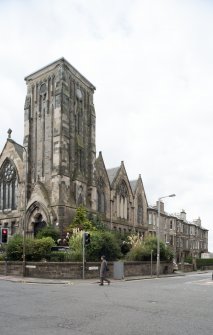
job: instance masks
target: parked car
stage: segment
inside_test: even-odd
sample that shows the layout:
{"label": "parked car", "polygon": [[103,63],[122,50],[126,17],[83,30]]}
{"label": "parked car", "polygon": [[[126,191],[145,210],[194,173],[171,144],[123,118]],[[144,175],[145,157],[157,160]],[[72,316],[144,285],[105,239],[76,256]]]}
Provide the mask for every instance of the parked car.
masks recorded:
{"label": "parked car", "polygon": [[174,260],[173,263],[173,272],[177,271],[178,270],[178,266],[176,262]]}
{"label": "parked car", "polygon": [[65,252],[69,251],[69,247],[67,246],[53,246],[51,249],[51,251],[56,251]]}

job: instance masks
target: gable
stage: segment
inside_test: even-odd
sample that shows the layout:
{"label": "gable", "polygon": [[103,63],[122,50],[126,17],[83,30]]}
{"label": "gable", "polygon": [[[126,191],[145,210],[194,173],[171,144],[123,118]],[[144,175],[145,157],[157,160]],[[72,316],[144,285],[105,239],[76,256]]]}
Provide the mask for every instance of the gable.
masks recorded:
{"label": "gable", "polygon": [[148,204],[145,192],[143,183],[141,177],[141,175],[139,175],[139,177],[137,181],[136,180],[132,182],[130,182],[135,187],[133,193],[134,191],[134,197],[137,198],[141,196],[143,200],[143,202],[144,200],[146,204],[148,207]]}
{"label": "gable", "polygon": [[[121,166],[119,168],[116,172],[116,174],[112,182],[111,187],[115,190],[113,191],[118,192],[119,189],[119,192],[128,192],[129,197],[131,202],[132,202],[133,198],[133,194],[129,180],[125,167],[123,162],[121,162]],[[125,189],[126,187],[126,191]],[[115,174],[115,171],[114,172]]]}
{"label": "gable", "polygon": [[11,139],[7,139],[7,141],[1,153],[0,158],[0,169],[2,168],[4,164],[7,160],[12,162],[12,163],[15,167],[16,168],[19,181],[23,179],[23,167],[24,169],[23,160],[23,147],[18,144],[12,140]]}
{"label": "gable", "polygon": [[104,162],[101,152],[100,152],[98,157],[95,162],[95,177],[96,185],[98,186],[97,184],[99,179],[102,178],[104,182],[105,186],[108,186],[106,187],[110,188],[110,182],[106,168]]}

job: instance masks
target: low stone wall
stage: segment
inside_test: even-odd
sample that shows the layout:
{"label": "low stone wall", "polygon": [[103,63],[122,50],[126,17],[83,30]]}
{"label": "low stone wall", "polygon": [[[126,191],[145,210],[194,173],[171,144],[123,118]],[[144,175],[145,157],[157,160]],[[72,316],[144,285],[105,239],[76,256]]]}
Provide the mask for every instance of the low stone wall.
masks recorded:
{"label": "low stone wall", "polygon": [[56,262],[52,262],[44,263],[46,262],[40,263],[33,263],[27,264],[26,269],[26,276],[33,277],[43,278],[56,279],[75,279],[82,278],[82,269],[81,264],[77,263],[69,263],[65,262],[61,263]]}
{"label": "low stone wall", "polygon": [[7,275],[18,276],[22,276],[23,269],[23,265],[22,262],[2,262],[1,260],[0,265],[0,275]]}
{"label": "low stone wall", "polygon": [[193,264],[183,264],[179,263],[178,266],[178,270],[185,272],[191,272],[195,270]]}
{"label": "low stone wall", "polygon": [[[82,263],[78,262],[26,262],[26,277],[42,278],[57,279],[79,279],[83,277],[83,270]],[[138,276],[151,275],[151,266],[150,262],[124,262],[124,277]],[[22,276],[22,272],[23,266],[22,262],[0,262],[0,275]],[[92,262],[87,262],[85,268],[85,279],[98,278],[99,276],[100,263]],[[160,267],[160,273],[172,273],[172,263],[161,262]],[[114,262],[108,262],[109,272],[108,276],[112,278],[114,274]],[[152,270],[152,274],[155,275],[156,273],[156,263],[153,263]]]}
{"label": "low stone wall", "polygon": [[[151,267],[151,262],[124,262],[124,275],[125,277],[136,276],[141,276],[150,275],[151,273],[154,275],[156,275],[156,263],[153,263],[152,266],[152,270]],[[173,272],[173,264],[171,263],[164,262],[160,262],[160,274],[168,274]]]}
{"label": "low stone wall", "polygon": [[203,266],[202,265],[201,270],[213,270],[213,265],[209,265],[207,266]]}

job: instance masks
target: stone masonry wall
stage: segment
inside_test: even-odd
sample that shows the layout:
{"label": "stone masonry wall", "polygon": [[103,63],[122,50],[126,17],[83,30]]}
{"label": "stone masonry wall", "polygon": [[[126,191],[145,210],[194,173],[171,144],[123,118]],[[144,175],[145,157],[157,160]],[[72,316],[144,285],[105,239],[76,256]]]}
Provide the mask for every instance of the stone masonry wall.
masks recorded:
{"label": "stone masonry wall", "polygon": [[[82,263],[78,262],[28,262],[26,265],[26,277],[42,278],[55,279],[82,279]],[[124,277],[138,276],[151,275],[151,266],[150,262],[124,262]],[[4,262],[0,262],[0,275],[22,276],[22,262],[7,262],[7,264]],[[99,278],[100,263],[92,262],[87,262],[85,268],[85,279]],[[161,262],[161,267],[160,274],[172,273],[172,263],[167,263]],[[108,276],[113,278],[113,262],[108,262],[109,270],[110,270]],[[153,263],[152,274],[155,275],[156,273],[156,265],[157,264]]]}

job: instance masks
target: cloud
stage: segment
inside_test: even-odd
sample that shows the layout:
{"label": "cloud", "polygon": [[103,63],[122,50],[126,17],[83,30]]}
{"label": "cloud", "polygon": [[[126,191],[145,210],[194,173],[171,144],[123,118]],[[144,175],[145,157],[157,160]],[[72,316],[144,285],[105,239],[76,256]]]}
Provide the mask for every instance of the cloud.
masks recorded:
{"label": "cloud", "polygon": [[101,150],[107,167],[118,166],[123,159],[130,179],[136,179],[141,172],[149,202],[153,204],[159,196],[169,193],[176,193],[177,197],[166,202],[166,211],[177,212],[184,208],[191,219],[201,216],[203,225],[210,230],[210,250],[213,250],[213,235],[211,223],[212,180],[213,162],[210,152],[212,145],[212,122],[213,52],[212,37],[213,23],[212,19],[213,3],[209,1],[157,0],[101,0],[72,0],[12,1],[0,1],[0,26],[1,42],[0,67],[1,113],[0,146],[4,146],[8,127],[13,129],[12,137],[21,144],[23,139],[23,110],[26,91],[24,80],[25,76],[63,56],[97,87],[94,100],[97,118],[97,151]]}

